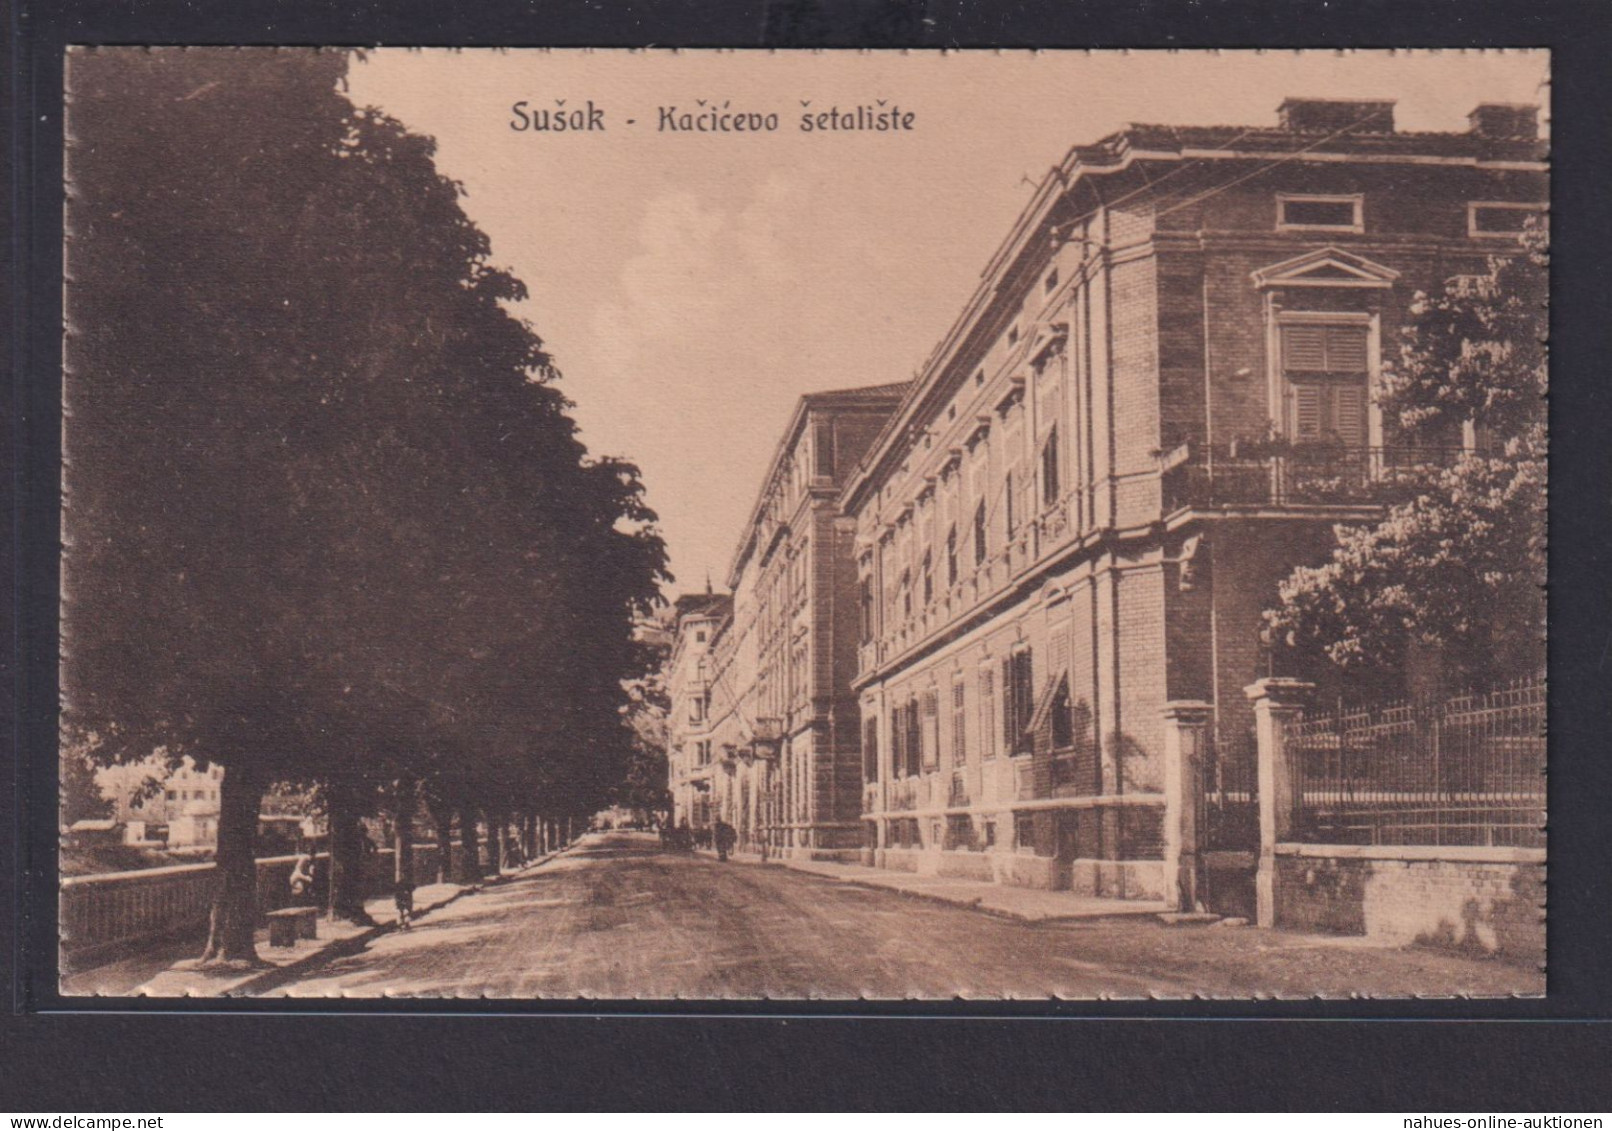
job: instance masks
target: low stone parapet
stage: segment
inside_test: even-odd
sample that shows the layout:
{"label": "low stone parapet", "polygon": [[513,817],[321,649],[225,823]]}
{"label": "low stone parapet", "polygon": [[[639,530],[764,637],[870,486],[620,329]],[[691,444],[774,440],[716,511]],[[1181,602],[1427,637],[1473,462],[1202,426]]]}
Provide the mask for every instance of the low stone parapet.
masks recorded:
{"label": "low stone parapet", "polygon": [[1545,854],[1543,849],[1459,846],[1380,846],[1277,844],[1275,854],[1275,906],[1277,927],[1364,936],[1389,944],[1421,944],[1530,962],[1542,961],[1545,953]]}
{"label": "low stone parapet", "polygon": [[[59,935],[64,956],[77,966],[93,963],[103,956],[148,940],[204,930],[217,884],[216,864],[210,862],[62,878],[59,893]],[[260,916],[291,903],[289,879],[297,857],[288,855],[258,859],[256,887]],[[366,858],[365,892],[390,891],[394,855],[388,848]],[[415,875],[425,878],[435,870],[435,845],[419,845],[414,850]],[[320,853],[321,868],[328,876],[328,858]]]}

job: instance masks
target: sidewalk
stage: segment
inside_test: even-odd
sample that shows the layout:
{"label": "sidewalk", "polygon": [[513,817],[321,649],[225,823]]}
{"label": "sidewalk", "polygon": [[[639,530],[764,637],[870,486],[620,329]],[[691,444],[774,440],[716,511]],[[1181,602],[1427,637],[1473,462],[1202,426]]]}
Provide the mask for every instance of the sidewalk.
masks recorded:
{"label": "sidewalk", "polygon": [[[1125,916],[1150,916],[1173,910],[1166,902],[1090,897],[1064,891],[1051,891],[951,877],[882,869],[863,865],[787,858],[771,858],[767,863],[858,886],[888,890],[911,897],[932,900],[1026,922],[1045,922]],[[761,864],[759,853],[732,853],[731,858],[738,863]],[[701,850],[702,854],[714,857],[713,851]]]}
{"label": "sidewalk", "polygon": [[[367,926],[321,917],[318,922],[319,937],[309,940],[299,939],[292,948],[269,947],[267,927],[258,928],[255,939],[262,965],[201,967],[196,959],[182,960],[127,992],[133,996],[170,997],[202,997],[247,996],[262,992],[326,960],[360,950],[373,938],[397,929],[395,905],[390,896],[366,899],[364,907],[376,925]],[[447,883],[423,885],[415,890],[415,920],[462,898],[525,873],[557,857],[563,849],[470,885]],[[103,989],[89,992],[117,992]]]}

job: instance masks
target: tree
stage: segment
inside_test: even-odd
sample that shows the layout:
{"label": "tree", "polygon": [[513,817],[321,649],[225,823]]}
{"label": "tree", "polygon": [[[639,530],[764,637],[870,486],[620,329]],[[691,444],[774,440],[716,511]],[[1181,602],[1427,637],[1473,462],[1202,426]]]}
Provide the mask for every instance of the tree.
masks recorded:
{"label": "tree", "polygon": [[670,697],[665,680],[665,668],[671,652],[670,639],[659,624],[647,624],[640,629],[640,643],[649,654],[650,669],[644,676],[626,682],[627,703],[623,710],[623,720],[628,732],[629,744],[626,770],[612,801],[632,810],[638,819],[665,818],[671,810],[671,796],[667,786]]}
{"label": "tree", "polygon": [[347,55],[315,51],[91,50],[72,55],[72,238],[65,440],[64,703],[70,724],[100,734],[97,758],[118,761],[155,748],[223,764],[216,896],[206,958],[252,959],[256,909],[252,844],[260,796],[272,780],[317,782],[332,820],[332,909],[359,917],[357,823],[407,778],[458,809],[464,835],[466,814],[523,797],[542,779],[591,781],[596,716],[614,712],[630,662],[632,613],[653,600],[665,553],[631,465],[587,458],[539,337],[507,309],[526,289],[489,263],[490,244],[460,208],[461,188],[435,171],[433,142],[341,95]]}
{"label": "tree", "polygon": [[1279,604],[1265,615],[1278,641],[1299,653],[1320,654],[1345,671],[1396,667],[1412,648],[1432,651],[1450,674],[1471,685],[1534,673],[1543,665],[1545,521],[1548,255],[1545,229],[1536,225],[1525,231],[1521,253],[1491,257],[1485,275],[1453,278],[1437,296],[1418,295],[1396,365],[1386,366],[1379,400],[1384,416],[1411,445],[1445,442],[1464,432],[1477,443],[1448,466],[1414,468],[1386,477],[1380,488],[1386,514],[1373,525],[1338,527],[1332,558],[1321,566],[1297,568],[1280,586]]}
{"label": "tree", "polygon": [[103,819],[112,815],[113,805],[103,794],[96,780],[94,765],[89,757],[89,744],[82,741],[78,742],[63,740],[60,751],[60,824],[64,828],[84,819]]}

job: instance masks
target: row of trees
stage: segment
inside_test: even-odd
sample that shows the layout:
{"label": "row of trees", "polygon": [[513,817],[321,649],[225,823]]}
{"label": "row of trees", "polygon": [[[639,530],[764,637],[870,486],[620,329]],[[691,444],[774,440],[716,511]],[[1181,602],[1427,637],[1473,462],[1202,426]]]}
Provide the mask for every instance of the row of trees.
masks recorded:
{"label": "row of trees", "polygon": [[539,337],[508,308],[527,295],[522,282],[489,264],[489,242],[461,210],[462,188],[435,171],[432,141],[345,97],[345,51],[85,50],[70,57],[68,325],[64,444],[63,724],[104,762],[144,758],[154,749],[224,764],[217,858],[221,881],[205,957],[250,960],[256,916],[253,846],[261,795],[275,781],[316,785],[330,824],[332,908],[359,917],[360,817],[387,807],[406,843],[422,800],[443,832],[455,815],[473,853],[478,813],[492,829],[587,813],[612,800],[631,753],[623,681],[643,674],[652,658],[631,629],[654,606],[666,559],[635,466],[586,453]]}
{"label": "row of trees", "polygon": [[1407,655],[1427,656],[1446,680],[1473,687],[1538,674],[1544,667],[1547,438],[1548,237],[1543,224],[1529,224],[1519,253],[1493,256],[1483,274],[1454,277],[1438,294],[1417,296],[1397,358],[1385,364],[1378,402],[1386,419],[1409,445],[1439,444],[1465,431],[1478,443],[1450,466],[1402,470],[1379,484],[1385,515],[1375,524],[1337,528],[1337,546],[1324,564],[1296,569],[1281,586],[1279,603],[1265,615],[1274,640],[1298,662],[1318,657],[1349,674],[1400,676]]}

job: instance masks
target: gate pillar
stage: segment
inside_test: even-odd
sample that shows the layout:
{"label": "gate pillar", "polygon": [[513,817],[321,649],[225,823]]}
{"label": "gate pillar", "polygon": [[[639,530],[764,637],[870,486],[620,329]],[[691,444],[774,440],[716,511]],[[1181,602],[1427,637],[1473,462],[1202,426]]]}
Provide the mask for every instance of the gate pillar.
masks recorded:
{"label": "gate pillar", "polygon": [[1207,701],[1179,700],[1167,703],[1163,709],[1163,739],[1165,808],[1164,821],[1164,892],[1166,901],[1177,910],[1191,912],[1199,907],[1199,839],[1198,816],[1202,803],[1204,758],[1213,708]]}
{"label": "gate pillar", "polygon": [[1303,680],[1273,677],[1259,680],[1244,689],[1254,707],[1256,726],[1260,841],[1256,888],[1257,922],[1262,927],[1274,927],[1276,916],[1275,852],[1277,844],[1291,839],[1296,799],[1293,786],[1294,777],[1287,749],[1287,730],[1303,709],[1316,685]]}

